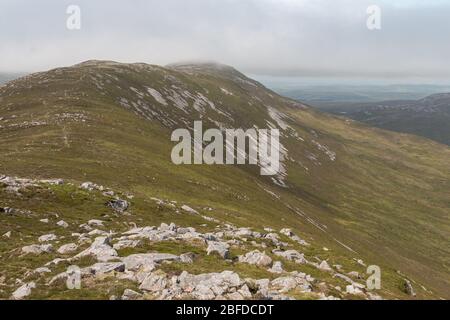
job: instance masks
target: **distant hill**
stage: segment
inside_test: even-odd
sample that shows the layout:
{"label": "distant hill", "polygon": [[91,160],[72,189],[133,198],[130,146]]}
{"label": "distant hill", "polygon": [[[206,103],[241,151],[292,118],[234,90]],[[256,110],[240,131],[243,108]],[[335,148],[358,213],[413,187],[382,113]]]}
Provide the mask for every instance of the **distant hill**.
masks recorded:
{"label": "distant hill", "polygon": [[18,78],[22,75],[20,74],[16,74],[0,73],[0,85],[7,82],[8,81]]}
{"label": "distant hill", "polygon": [[374,103],[366,103],[330,104],[321,108],[331,113],[345,116],[380,128],[419,135],[439,142],[445,144],[450,145],[450,93],[442,93],[440,94],[434,94],[418,100],[402,100],[386,101]]}

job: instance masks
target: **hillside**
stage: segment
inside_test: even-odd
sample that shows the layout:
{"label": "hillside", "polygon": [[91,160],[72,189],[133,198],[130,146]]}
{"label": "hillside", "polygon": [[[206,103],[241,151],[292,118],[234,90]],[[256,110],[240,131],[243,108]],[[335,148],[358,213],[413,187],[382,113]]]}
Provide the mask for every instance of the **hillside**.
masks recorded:
{"label": "hillside", "polygon": [[[5,234],[0,249],[1,262],[0,297],[7,298],[19,287],[34,282],[30,298],[107,298],[111,295],[122,295],[124,288],[159,293],[158,297],[183,297],[185,287],[167,288],[169,276],[182,277],[181,271],[187,271],[194,282],[198,280],[192,275],[229,270],[243,278],[271,279],[268,294],[261,287],[251,288],[252,297],[292,298],[371,298],[371,292],[353,290],[364,282],[366,265],[379,265],[382,271],[382,289],[375,293],[385,298],[411,299],[405,289],[406,280],[411,281],[418,298],[450,297],[449,256],[449,233],[450,149],[414,136],[384,131],[318,112],[298,102],[279,96],[231,67],[213,64],[159,66],[98,61],[90,61],[73,66],[30,75],[0,86],[0,138],[3,151],[0,157],[0,198],[0,234]],[[170,158],[173,143],[169,139],[174,128],[192,128],[194,120],[200,120],[209,128],[280,128],[283,154],[282,172],[275,177],[261,176],[256,166],[173,165]],[[51,280],[75,261],[88,274],[101,274],[96,281],[88,280],[87,289],[67,291]],[[157,272],[129,270],[128,256],[150,252],[172,254],[161,259]],[[280,280],[280,274],[268,271],[267,257],[256,257],[257,264],[247,255],[255,250],[265,251],[272,261],[281,260],[284,270],[291,272]],[[115,264],[92,267],[104,252]],[[71,252],[51,250],[46,243],[56,247],[66,244],[74,244]],[[212,297],[199,289],[192,294],[197,298]],[[220,247],[219,254],[209,255],[209,245]],[[165,294],[155,289],[152,283],[164,283]],[[194,253],[193,264],[182,254]],[[298,255],[286,257],[287,249],[296,251]],[[220,293],[228,296],[236,291],[237,283],[232,290]],[[40,244],[37,238],[54,233]],[[61,263],[47,264],[54,259],[63,259]],[[97,272],[101,266],[109,272]],[[45,265],[48,270],[35,271]],[[238,280],[240,290],[246,291]]]}
{"label": "hillside", "polygon": [[394,131],[414,134],[428,138],[447,145],[450,145],[450,105],[450,93],[440,93],[431,95],[419,100],[401,100],[385,101],[373,103],[356,103],[333,105],[326,107],[328,112],[348,117],[368,124],[377,127]]}

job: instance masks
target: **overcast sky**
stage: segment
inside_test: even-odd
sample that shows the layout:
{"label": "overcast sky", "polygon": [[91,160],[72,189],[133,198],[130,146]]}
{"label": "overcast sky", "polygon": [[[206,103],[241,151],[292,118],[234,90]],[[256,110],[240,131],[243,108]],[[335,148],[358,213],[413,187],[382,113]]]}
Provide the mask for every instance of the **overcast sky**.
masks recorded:
{"label": "overcast sky", "polygon": [[[405,78],[418,77],[442,79],[450,79],[450,0],[158,0],[131,0],[127,1],[109,0],[0,0],[0,72],[24,72],[44,70],[54,67],[74,64],[89,59],[105,59],[126,62],[144,62],[163,65],[169,63],[188,60],[211,60],[232,65],[246,73],[285,76],[323,76],[396,77]],[[71,3],[81,7],[81,30],[67,30],[66,25],[66,9]],[[366,8],[374,3],[381,8],[381,30],[371,31],[366,27]]]}

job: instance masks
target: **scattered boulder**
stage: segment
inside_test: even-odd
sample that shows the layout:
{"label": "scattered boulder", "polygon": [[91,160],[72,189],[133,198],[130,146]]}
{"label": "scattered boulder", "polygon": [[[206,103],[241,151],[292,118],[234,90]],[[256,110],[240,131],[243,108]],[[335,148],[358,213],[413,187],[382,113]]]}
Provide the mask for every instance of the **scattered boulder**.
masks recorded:
{"label": "scattered boulder", "polygon": [[23,253],[28,254],[34,254],[38,255],[44,253],[51,253],[53,250],[53,246],[50,244],[46,244],[38,245],[34,244],[34,245],[25,246],[21,249]]}
{"label": "scattered boulder", "polygon": [[360,274],[356,271],[352,271],[348,273],[348,277],[349,276],[356,279],[361,279],[361,278]]}
{"label": "scattered boulder", "polygon": [[272,273],[283,273],[284,271],[282,267],[282,263],[280,261],[276,261],[275,263],[274,261],[272,268],[271,267],[268,271]]}
{"label": "scattered boulder", "polygon": [[295,273],[295,274],[288,276],[277,278],[271,281],[269,287],[271,290],[275,290],[279,293],[286,293],[294,289],[304,292],[311,292],[311,286],[305,274],[303,273]]}
{"label": "scattered boulder", "polygon": [[69,224],[63,220],[61,220],[56,223],[56,224],[61,227],[64,228],[70,227],[69,226]]}
{"label": "scattered boulder", "polygon": [[102,227],[104,222],[101,220],[93,219],[88,221],[88,225],[92,227]]}
{"label": "scattered boulder", "polygon": [[0,207],[0,213],[3,213],[9,215],[9,214],[13,214],[15,211],[15,209],[7,207]]}
{"label": "scattered boulder", "polygon": [[129,289],[125,289],[123,294],[122,295],[121,300],[138,300],[142,299],[143,295],[133,290]]}
{"label": "scattered boulder", "polygon": [[280,230],[280,233],[288,237],[292,240],[302,245],[309,245],[306,241],[302,239],[298,236],[292,232],[292,230],[288,228],[285,228]]}
{"label": "scattered boulder", "polygon": [[70,243],[68,244],[63,245],[56,251],[60,254],[70,254],[74,252],[78,249],[78,245],[74,243]]}
{"label": "scattered boulder", "polygon": [[62,179],[47,179],[43,180],[40,180],[41,183],[52,185],[62,185],[64,184],[64,180]]}
{"label": "scattered boulder", "polygon": [[285,236],[290,237],[294,236],[294,234],[291,229],[287,228],[282,229],[280,230],[280,234],[287,235]]}
{"label": "scattered boulder", "polygon": [[130,270],[135,271],[142,267],[146,267],[147,266],[153,268],[155,264],[165,261],[177,261],[181,259],[177,256],[172,254],[158,253],[150,253],[146,254],[134,254],[121,259],[125,264],[126,270]]}
{"label": "scattered boulder", "polygon": [[139,288],[141,290],[152,292],[159,292],[163,290],[167,287],[168,283],[168,278],[166,274],[164,272],[160,271],[155,271],[147,275],[147,276],[141,284]]}
{"label": "scattered boulder", "polygon": [[239,275],[231,271],[224,271],[220,273],[210,273],[197,275],[193,275],[183,272],[176,280],[177,287],[183,292],[195,299],[204,300],[211,300],[228,293],[236,292],[242,285]]}
{"label": "scattered boulder", "polygon": [[363,291],[359,288],[356,286],[352,284],[353,285],[347,285],[346,288],[346,293],[349,294],[357,295],[359,294],[363,294]]}
{"label": "scattered boulder", "polygon": [[229,259],[230,257],[229,246],[228,244],[224,242],[212,241],[208,241],[207,254],[208,255],[213,254],[211,253],[216,253],[221,257],[224,259]]}
{"label": "scattered boulder", "polygon": [[36,288],[36,286],[35,282],[31,282],[26,284],[25,284],[18,288],[12,295],[12,299],[17,300],[21,300],[30,295],[32,290],[32,289]]}
{"label": "scattered boulder", "polygon": [[355,283],[354,282],[351,278],[345,275],[338,273],[336,273],[332,276],[338,278],[339,278],[351,284]]}
{"label": "scattered boulder", "polygon": [[272,264],[272,260],[269,256],[264,253],[266,252],[260,252],[259,250],[256,250],[249,252],[246,254],[238,257],[239,262],[251,264],[263,267],[270,267]]}
{"label": "scattered boulder", "polygon": [[112,246],[116,250],[120,250],[126,248],[134,248],[140,244],[142,242],[139,240],[133,240],[128,239],[124,239],[120,240]]}
{"label": "scattered boulder", "polygon": [[45,267],[41,267],[36,269],[35,268],[34,273],[40,274],[47,273],[51,273],[51,270],[49,268]]}
{"label": "scattered boulder", "polygon": [[190,253],[185,253],[180,255],[180,261],[183,263],[190,264],[194,263],[195,255],[196,254],[192,253],[188,252]]}
{"label": "scattered boulder", "polygon": [[107,262],[105,263],[97,263],[87,268],[86,271],[90,273],[90,274],[97,275],[105,274],[113,272],[124,272],[125,270],[125,264],[122,262]]}
{"label": "scattered boulder", "polygon": [[43,235],[38,238],[38,241],[41,242],[48,242],[53,241],[57,239],[57,236],[54,234],[46,234],[48,235]]}
{"label": "scattered boulder", "polygon": [[284,251],[280,250],[273,250],[272,253],[287,260],[297,262],[295,263],[303,264],[307,263],[307,260],[305,259],[303,254],[295,250],[288,250]]}
{"label": "scattered boulder", "polygon": [[1,236],[5,238],[10,238],[12,233],[13,232],[10,231],[6,232],[6,233]]}
{"label": "scattered boulder", "polygon": [[110,237],[97,237],[89,248],[83,251],[74,257],[75,260],[86,256],[95,256],[99,262],[106,262],[117,258],[118,255],[116,250],[113,249],[110,244]]}
{"label": "scattered boulder", "polygon": [[194,209],[186,205],[184,205],[180,208],[186,212],[194,214],[199,214],[198,211],[197,211]]}
{"label": "scattered boulder", "polygon": [[128,201],[119,199],[115,199],[107,202],[107,206],[111,207],[111,208],[117,212],[122,213],[126,211],[129,207],[129,205]]}
{"label": "scattered boulder", "polygon": [[90,182],[85,182],[80,185],[80,188],[88,191],[99,190],[101,189],[100,186],[94,183]]}
{"label": "scattered boulder", "polygon": [[325,271],[333,271],[333,270],[329,265],[327,262],[327,261],[323,260],[318,266],[318,269]]}
{"label": "scattered boulder", "polygon": [[411,296],[415,297],[416,295],[415,291],[412,285],[411,281],[410,281],[407,279],[405,279],[404,285],[404,289],[405,293]]}

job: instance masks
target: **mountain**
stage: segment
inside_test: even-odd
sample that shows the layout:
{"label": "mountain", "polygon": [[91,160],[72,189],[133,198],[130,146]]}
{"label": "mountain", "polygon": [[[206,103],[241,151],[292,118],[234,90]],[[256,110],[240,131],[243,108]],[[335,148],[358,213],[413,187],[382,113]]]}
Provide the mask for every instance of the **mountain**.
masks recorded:
{"label": "mountain", "polygon": [[[198,283],[191,295],[195,298],[232,297],[237,289],[240,297],[293,298],[367,298],[410,299],[413,289],[418,298],[450,297],[449,256],[449,230],[450,149],[418,137],[381,130],[320,112],[298,102],[278,95],[231,67],[217,64],[180,64],[164,67],[139,63],[128,64],[106,61],[88,61],[77,65],[25,76],[0,87],[0,174],[0,230],[3,240],[0,245],[0,298],[106,298],[125,295],[165,298],[187,297],[185,282]],[[193,128],[195,120],[202,120],[205,128],[278,128],[281,133],[281,171],[275,176],[262,176],[258,167],[251,165],[174,165],[171,160],[173,129]],[[69,290],[64,286],[67,268],[74,264],[81,268],[84,280],[82,290]],[[370,293],[364,287],[369,264],[381,267],[381,289]],[[205,288],[205,281],[227,283],[227,288],[217,293]],[[295,273],[280,274],[280,265],[274,261],[281,261],[283,270]],[[210,274],[227,270],[231,273]]]}
{"label": "mountain", "polygon": [[335,114],[340,114],[345,116],[380,128],[419,135],[439,142],[445,144],[450,145],[450,106],[450,93],[440,93],[431,95],[419,100],[399,100],[378,102],[376,103],[352,104],[335,106],[329,111]]}

